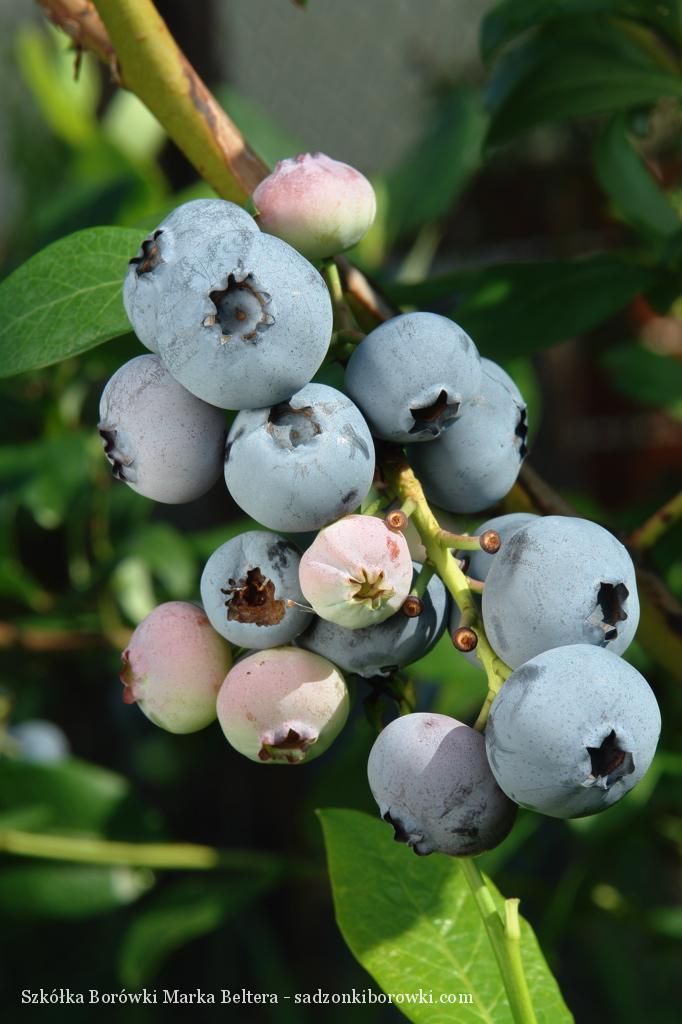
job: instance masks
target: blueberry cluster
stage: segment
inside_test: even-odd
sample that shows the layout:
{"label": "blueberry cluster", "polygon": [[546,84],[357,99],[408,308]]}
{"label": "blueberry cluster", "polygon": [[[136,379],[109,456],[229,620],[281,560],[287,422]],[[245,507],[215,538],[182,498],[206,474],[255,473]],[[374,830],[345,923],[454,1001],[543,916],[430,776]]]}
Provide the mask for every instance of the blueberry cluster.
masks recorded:
{"label": "blueberry cluster", "polygon": [[[220,200],[198,200],[178,207],[142,244],[124,279],[124,304],[137,336],[150,351],[122,366],[103,389],[99,429],[114,475],[142,495],[163,502],[188,502],[208,491],[223,471],[230,495],[257,526],[224,543],[208,558],[200,582],[201,605],[171,601],[156,608],[135,630],[123,655],[124,698],[162,728],[180,734],[202,729],[217,718],[231,747],[259,764],[300,764],[322,754],[343,728],[351,701],[345,674],[359,676],[375,687],[426,654],[446,630],[462,633],[458,588],[476,579],[477,627],[501,665],[514,669],[493,703],[484,733],[443,715],[411,713],[396,719],[380,732],[369,758],[369,783],[384,818],[417,853],[477,854],[500,842],[512,827],[518,804],[561,818],[594,813],[619,799],[643,776],[653,756],[660,726],[657,703],[643,678],[620,658],[634,636],[639,610],[633,567],[625,548],[603,528],[581,519],[524,514],[498,517],[480,525],[480,550],[448,552],[457,586],[413,554],[405,534],[411,503],[387,514],[392,493],[376,451],[405,455],[429,499],[447,512],[474,513],[493,505],[511,490],[526,454],[527,407],[516,385],[500,366],[480,356],[471,338],[450,319],[420,311],[396,316],[363,337],[355,333],[342,391],[315,378],[331,347],[343,335],[324,278],[306,258],[325,259],[358,240],[375,215],[372,189],[357,171],[318,155],[283,162],[253,196],[262,206],[260,225],[240,208]],[[470,615],[463,629],[474,637],[467,656],[480,664]],[[235,413],[228,433],[224,409]]]}

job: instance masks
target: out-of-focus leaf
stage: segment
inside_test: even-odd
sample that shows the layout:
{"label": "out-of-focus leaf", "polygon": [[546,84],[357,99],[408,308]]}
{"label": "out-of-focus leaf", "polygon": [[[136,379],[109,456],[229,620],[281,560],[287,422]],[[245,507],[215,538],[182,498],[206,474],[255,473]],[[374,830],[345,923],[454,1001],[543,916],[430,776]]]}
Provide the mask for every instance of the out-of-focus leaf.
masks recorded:
{"label": "out-of-focus leaf", "polygon": [[88,484],[89,476],[89,454],[92,448],[92,438],[86,434],[74,432],[41,439],[21,445],[7,445],[0,448],[0,479],[8,493],[13,493],[15,500],[29,508],[37,522],[46,529],[53,529],[62,523],[77,493]]}
{"label": "out-of-focus leaf", "polygon": [[244,517],[228,522],[223,526],[188,534],[187,539],[193,550],[201,561],[206,561],[218,547],[234,537],[249,530],[264,530],[263,526],[248,517]]}
{"label": "out-of-focus leaf", "polygon": [[622,114],[612,118],[599,137],[595,150],[595,169],[599,183],[612,200],[619,214],[636,229],[646,234],[661,238],[670,238],[682,230],[682,220],[647,168],[628,137],[625,118]]}
{"label": "out-of-focus leaf", "polygon": [[682,364],[674,358],[657,354],[635,344],[617,346],[605,353],[602,360],[609,372],[616,387],[626,395],[646,404],[666,407],[668,411],[682,418]]}
{"label": "out-of-focus leaf", "polygon": [[656,102],[662,97],[682,97],[682,79],[654,68],[627,67],[615,60],[583,55],[567,55],[565,59],[551,66],[544,66],[523,80],[522,85],[495,114],[488,140],[497,143],[503,142],[540,123],[609,113]]}
{"label": "out-of-focus leaf", "polygon": [[21,918],[82,919],[112,911],[133,902],[154,883],[150,872],[122,866],[112,867],[66,864],[39,863],[5,863],[0,866],[0,908],[5,914]]}
{"label": "out-of-focus leaf", "polygon": [[538,124],[615,112],[657,102],[662,96],[682,97],[682,81],[676,71],[662,68],[635,36],[622,32],[617,25],[602,18],[575,18],[561,23],[561,32],[550,23],[513,49],[500,60],[486,91],[486,104],[493,113],[487,141],[494,143],[506,142]]}
{"label": "out-of-focus leaf", "polygon": [[146,564],[173,598],[185,598],[194,594],[197,588],[197,559],[190,543],[186,537],[168,523],[151,523],[143,526],[133,535],[125,546],[125,550]]}
{"label": "out-of-focus leaf", "polygon": [[[512,1020],[497,964],[489,946],[484,925],[456,859],[435,855],[419,859],[407,847],[394,843],[389,826],[355,810],[326,809],[319,812],[324,833],[337,920],[342,933],[353,954],[386,992],[407,994],[433,990],[433,1002],[404,1001],[397,1006],[415,1024],[441,1024],[452,1015],[459,1021],[480,1024],[481,1020],[496,1024]],[[525,973],[539,1024],[562,1024],[573,1021],[529,925],[521,918],[521,945]],[[438,1003],[441,994],[471,994],[472,1002],[458,1000],[456,1010],[447,1010],[447,1003]],[[504,899],[493,889],[495,903],[501,908]]]}
{"label": "out-of-focus leaf", "polygon": [[121,608],[127,618],[135,623],[139,623],[155,608],[158,602],[155,594],[151,572],[147,563],[141,556],[130,556],[120,559],[113,572],[111,579],[111,585]]}
{"label": "out-of-focus leaf", "polygon": [[71,48],[66,37],[55,29],[49,28],[47,32],[35,26],[21,28],[17,36],[17,59],[21,72],[50,128],[58,137],[75,146],[90,142],[97,130],[96,111],[100,93],[100,81],[94,57],[86,53],[82,57],[78,79],[74,75],[75,51]]}
{"label": "out-of-focus leaf", "polygon": [[[486,14],[481,25],[480,40],[481,53],[484,60],[489,61],[500,48],[521,34],[544,23],[579,15],[618,15],[634,19],[656,27],[670,35],[672,39],[682,40],[682,3],[678,0],[668,0],[664,3],[657,3],[650,0],[503,0]],[[555,28],[559,34],[562,30],[563,24]]]}
{"label": "out-of-focus leaf", "polygon": [[226,111],[253,148],[267,165],[273,167],[279,160],[294,156],[305,151],[305,147],[297,140],[293,138],[256,102],[228,86],[221,86],[216,93]]}
{"label": "out-of-focus leaf", "polygon": [[443,216],[451,206],[479,165],[487,121],[479,91],[460,86],[448,93],[435,108],[432,124],[427,132],[395,169],[387,174],[384,181],[388,199],[385,229],[391,238],[397,238]]}
{"label": "out-of-focus leaf", "polygon": [[0,814],[20,808],[40,808],[43,812],[40,828],[57,828],[67,830],[101,833],[120,810],[130,795],[129,783],[120,776],[89,763],[71,760],[48,765],[5,759],[0,761]]}
{"label": "out-of-focus leaf", "polygon": [[682,940],[682,907],[662,907],[653,909],[646,914],[646,921],[650,928],[657,933],[678,940]]}
{"label": "out-of-focus leaf", "polygon": [[163,128],[154,116],[135,94],[122,89],[115,93],[107,107],[101,122],[102,129],[111,143],[130,159],[139,162],[151,161],[157,156],[166,136]]}
{"label": "out-of-focus leaf", "polygon": [[0,283],[0,376],[9,376],[60,361],[129,331],[129,324],[122,305],[121,291],[128,260],[137,250],[140,240],[139,231],[105,226],[77,232],[53,243],[32,257]]}
{"label": "out-of-focus leaf", "polygon": [[410,666],[409,671],[410,677],[420,686],[435,684],[438,688],[434,698],[430,705],[435,712],[466,720],[470,717],[475,716],[485,696],[486,682],[482,669],[473,664],[454,648],[447,630],[434,648],[422,659]]}
{"label": "out-of-focus leaf", "polygon": [[452,317],[469,332],[484,355],[496,358],[526,355],[594,328],[619,311],[637,294],[646,290],[656,277],[654,269],[626,261],[615,253],[598,255],[569,261],[505,264],[478,270],[463,271],[416,285],[386,285],[388,295],[400,304],[427,306],[437,300],[452,297]]}
{"label": "out-of-focus leaf", "polygon": [[137,912],[121,943],[119,964],[120,982],[132,988],[142,987],[153,979],[168,956],[194,939],[210,933],[238,914],[264,891],[271,884],[267,878],[227,878],[219,881],[209,880],[188,880],[176,883],[173,887],[157,894]]}

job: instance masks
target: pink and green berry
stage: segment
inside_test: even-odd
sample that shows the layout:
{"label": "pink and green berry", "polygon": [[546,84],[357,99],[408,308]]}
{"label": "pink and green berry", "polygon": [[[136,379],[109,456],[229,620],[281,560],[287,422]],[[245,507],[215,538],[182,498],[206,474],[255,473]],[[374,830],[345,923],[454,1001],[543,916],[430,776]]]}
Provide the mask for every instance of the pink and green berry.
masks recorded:
{"label": "pink and green berry", "polygon": [[221,727],[230,745],[250,760],[267,764],[299,764],[316,758],[329,747],[344,725],[349,712],[349,693],[344,677],[330,661],[310,652],[289,647],[279,647],[251,654],[240,660],[227,675],[218,696],[217,711]]}
{"label": "pink and green berry", "polygon": [[173,601],[159,605],[138,625],[122,655],[121,681],[124,685],[123,698],[127,704],[136,703],[147,717],[156,725],[172,733],[183,734],[199,731],[216,719],[216,696],[232,663],[230,644],[214,631],[202,608],[187,602]]}

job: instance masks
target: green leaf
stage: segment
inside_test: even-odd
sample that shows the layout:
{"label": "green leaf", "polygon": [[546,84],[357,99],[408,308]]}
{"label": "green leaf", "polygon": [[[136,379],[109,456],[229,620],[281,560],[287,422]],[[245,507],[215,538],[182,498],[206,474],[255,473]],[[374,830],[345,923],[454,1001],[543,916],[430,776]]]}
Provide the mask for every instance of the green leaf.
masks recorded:
{"label": "green leaf", "polygon": [[267,878],[240,878],[217,881],[201,880],[184,880],[157,894],[137,912],[121,943],[119,962],[121,983],[135,989],[151,982],[169,955],[194,939],[210,933],[238,914],[264,891],[271,884]]}
{"label": "green leaf", "polygon": [[663,97],[682,98],[682,79],[652,66],[628,65],[616,57],[586,53],[568,53],[552,62],[544,63],[525,77],[495,112],[488,137],[489,142],[498,143],[505,142],[538,124],[609,113],[655,103]]}
{"label": "green leaf", "polygon": [[104,831],[130,797],[129,783],[122,777],[91,764],[73,759],[53,764],[39,764],[7,759],[0,762],[0,813],[26,807],[37,808],[42,812],[41,819],[36,818],[36,828],[59,828],[63,830],[97,832]]}
{"label": "green leaf", "polygon": [[675,358],[657,354],[636,344],[616,346],[603,355],[602,362],[611,374],[614,385],[624,394],[640,402],[659,407],[663,406],[671,413],[682,418],[682,364]]}
{"label": "green leaf", "polygon": [[[394,843],[389,826],[358,811],[326,809],[319,812],[326,844],[337,922],[352,953],[387,993],[415,994],[432,991],[434,1003],[402,1002],[397,1007],[415,1024],[441,1024],[454,1019],[465,1024],[506,1024],[512,1020],[498,968],[481,918],[456,859],[435,855],[419,859],[407,847]],[[561,1024],[573,1021],[529,925],[521,918],[521,948],[526,977],[539,1024]],[[437,1003],[441,994],[473,997],[457,1000],[457,1006]],[[493,889],[496,905],[503,905],[503,898]]]}
{"label": "green leaf", "polygon": [[385,288],[391,298],[401,304],[424,306],[451,296],[453,303],[452,317],[468,331],[484,355],[494,358],[529,354],[594,328],[622,309],[634,296],[645,290],[655,280],[656,270],[630,262],[615,253],[604,254],[568,261],[504,264],[478,270],[458,272],[418,285],[389,285]]}
{"label": "green leaf", "polygon": [[83,230],[54,242],[31,258],[0,283],[0,376],[10,376],[32,369],[52,364],[85,351],[129,331],[129,324],[122,305],[121,291],[128,260],[139,249],[140,232],[132,229],[103,227]]}
{"label": "green leaf", "polygon": [[675,39],[682,40],[682,2],[678,0],[668,0],[664,3],[657,3],[650,0],[504,0],[484,16],[480,36],[480,48],[483,59],[488,61],[507,43],[528,30],[551,21],[579,15],[620,15],[644,22],[660,29]]}
{"label": "green leaf", "polygon": [[92,449],[93,436],[79,432],[69,432],[18,445],[4,445],[0,450],[0,479],[14,499],[29,508],[37,522],[46,529],[53,529],[62,523],[73,507],[74,500],[89,482],[89,454]]}
{"label": "green leaf", "polygon": [[150,872],[124,867],[104,867],[88,865],[68,865],[44,863],[24,863],[19,862],[0,867],[0,910],[14,917],[68,919],[81,919],[109,912],[131,903],[153,884],[153,877]]}
{"label": "green leaf", "polygon": [[682,221],[677,212],[656,182],[628,137],[625,116],[621,114],[613,117],[605,127],[596,144],[594,157],[597,179],[604,190],[610,197],[621,216],[638,231],[659,238],[671,238],[682,230]]}
{"label": "green leaf", "polygon": [[195,594],[197,587],[197,559],[188,538],[168,523],[152,523],[143,525],[129,540],[123,547],[123,553],[142,560],[160,581],[173,599],[189,598]]}
{"label": "green leaf", "polygon": [[436,108],[431,126],[424,136],[396,168],[385,177],[388,202],[387,220],[385,228],[391,238],[397,238],[443,216],[448,210],[480,163],[482,147],[487,125],[479,90],[462,87],[449,91]]}
{"label": "green leaf", "polygon": [[17,35],[16,58],[22,75],[52,132],[72,146],[79,146],[91,141],[97,131],[96,110],[101,90],[101,80],[98,74],[95,58],[89,54],[83,54],[78,79],[74,74],[75,51],[63,34],[51,27],[46,32],[39,26],[21,27]]}

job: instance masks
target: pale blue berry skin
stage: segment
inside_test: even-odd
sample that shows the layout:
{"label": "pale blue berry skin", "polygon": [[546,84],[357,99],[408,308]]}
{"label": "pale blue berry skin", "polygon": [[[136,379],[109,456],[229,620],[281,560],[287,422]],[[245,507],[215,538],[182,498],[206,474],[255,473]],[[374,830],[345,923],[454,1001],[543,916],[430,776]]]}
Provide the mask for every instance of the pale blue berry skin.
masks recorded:
{"label": "pale blue berry skin", "polygon": [[509,833],[518,810],[497,785],[488,763],[483,735],[449,716],[431,713],[413,713],[395,719],[380,733],[371,750],[368,763],[368,781],[383,819],[393,826],[396,840],[404,842],[420,855],[438,852],[453,856],[474,856],[499,844]]}
{"label": "pale blue berry skin", "polygon": [[106,384],[101,397],[99,431],[114,476],[145,497],[164,503],[182,503],[194,500],[207,492],[220,476],[226,432],[225,416],[222,411],[196,398],[174,379],[156,355],[149,353],[133,358],[119,368]]}
{"label": "pale blue berry skin", "polygon": [[[345,382],[346,390],[362,411],[376,437],[400,444],[431,441],[449,428],[463,412],[466,404],[476,395],[481,383],[482,372],[480,356],[472,340],[458,325],[443,316],[427,312],[414,312],[392,318],[375,329],[357,346],[347,365]],[[433,407],[436,402],[443,410],[426,414],[421,419],[418,411]]]}
{"label": "pale blue berry skin", "polygon": [[[303,609],[283,604],[288,600],[304,603],[298,579],[300,552],[293,543],[278,535],[264,531],[247,531],[231,539],[216,550],[209,559],[202,574],[200,587],[202,604],[213,628],[234,645],[255,650],[260,650],[288,644],[309,625],[311,616]],[[258,585],[266,588],[269,595],[269,582],[274,589],[261,617],[256,607],[240,611],[241,600],[249,601],[249,594],[243,590],[254,576],[257,569],[263,578]],[[276,616],[280,620],[273,623],[257,620]]]}
{"label": "pale blue berry skin", "polygon": [[476,513],[495,504],[507,494],[515,482],[526,454],[526,406],[520,399],[517,388],[499,366],[491,371],[488,360],[483,360],[482,383],[476,395],[464,408],[461,416],[438,438],[428,445],[410,445],[407,449],[408,457],[430,500],[448,511],[465,514]]}
{"label": "pale blue berry skin", "polygon": [[[136,256],[131,261],[123,284],[123,299],[125,310],[138,338],[150,351],[158,353],[159,313],[162,303],[166,301],[167,280],[171,268],[179,261],[195,251],[198,243],[206,244],[210,238],[221,239],[236,232],[239,239],[245,234],[257,234],[259,230],[254,219],[238,205],[219,199],[196,199],[181,205],[171,212],[144,241]],[[153,246],[155,253],[152,266],[145,270],[143,264],[146,255]]]}
{"label": "pale blue berry skin", "polygon": [[[475,535],[479,536],[491,529],[499,534],[502,545],[520,528],[537,519],[537,515],[530,513],[512,513],[494,517],[481,524],[477,529]],[[466,560],[466,574],[477,581],[485,581],[489,570],[498,553],[490,554],[480,548],[473,551],[457,551],[457,557]]]}
{"label": "pale blue berry skin", "polygon": [[[571,645],[546,651],[521,666],[507,679],[493,703],[486,727],[486,746],[491,767],[500,787],[516,803],[548,816],[570,818],[594,814],[617,802],[642,779],[653,759],[660,733],[661,716],[654,694],[645,679],[630,664],[608,651],[587,645]],[[612,752],[595,762],[588,748],[596,753],[611,734]]]}
{"label": "pale blue berry skin", "polygon": [[164,285],[164,302],[159,312],[159,353],[171,373],[192,393],[215,406],[236,410],[260,408],[286,399],[312,379],[327,353],[332,331],[332,307],[328,290],[318,271],[286,242],[262,233],[239,232],[205,242],[199,239],[194,250],[173,267]]}
{"label": "pale blue berry skin", "polygon": [[368,493],[373,479],[375,456],[372,436],[358,408],[342,393],[326,385],[310,383],[285,402],[269,408],[242,411],[236,417],[229,432],[225,453],[225,479],[229,492],[243,511],[270,529],[295,533],[319,529],[357,508]]}
{"label": "pale blue berry skin", "polygon": [[21,759],[32,763],[49,764],[59,763],[69,757],[70,751],[70,746],[67,738],[61,729],[53,723],[42,719],[34,719],[25,721],[12,726],[8,730],[9,735],[18,747],[18,755]]}
{"label": "pale blue berry skin", "polygon": [[[442,636],[448,616],[449,596],[440,578],[434,574],[431,578],[422,599],[424,608],[419,616],[409,618],[400,611],[379,624],[357,629],[350,629],[316,617],[311,625],[297,640],[297,645],[326,658],[348,673],[354,673],[366,678],[389,675],[394,670],[409,664],[426,655]],[[421,567],[418,563],[413,563],[415,580]]]}
{"label": "pale blue berry skin", "polygon": [[[542,652],[558,647],[580,643],[606,647],[615,654],[622,654],[633,639],[640,618],[634,565],[626,549],[614,536],[597,524],[577,517],[547,516],[540,517],[513,533],[495,556],[487,576],[482,601],[483,620],[489,641],[498,656],[510,666],[516,668]],[[611,598],[615,599],[613,608],[607,607]]]}

